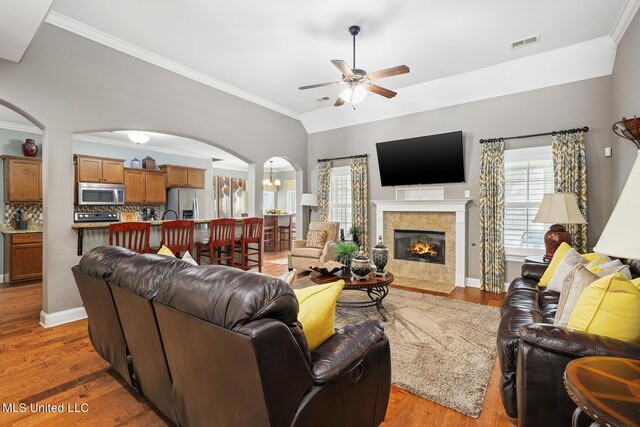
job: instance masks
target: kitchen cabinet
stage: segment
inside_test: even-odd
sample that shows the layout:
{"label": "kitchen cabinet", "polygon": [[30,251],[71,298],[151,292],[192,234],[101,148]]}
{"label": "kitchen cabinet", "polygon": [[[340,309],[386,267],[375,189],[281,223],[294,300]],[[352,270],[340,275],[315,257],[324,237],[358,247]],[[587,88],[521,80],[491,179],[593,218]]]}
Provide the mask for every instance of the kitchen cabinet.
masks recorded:
{"label": "kitchen cabinet", "polygon": [[37,158],[13,156],[2,156],[4,163],[5,197],[5,203],[20,202],[42,202],[42,163],[41,159]]}
{"label": "kitchen cabinet", "polygon": [[43,259],[42,250],[42,233],[23,233],[19,234],[10,234],[5,237],[5,271],[8,270],[10,282],[16,282],[28,280],[36,280],[42,278],[42,263]]}
{"label": "kitchen cabinet", "polygon": [[125,203],[139,203],[164,204],[166,200],[165,172],[157,171],[126,168],[124,171]]}
{"label": "kitchen cabinet", "polygon": [[195,168],[173,165],[159,165],[160,169],[166,172],[166,188],[205,188],[205,173],[206,169]]}
{"label": "kitchen cabinet", "polygon": [[76,155],[75,158],[77,182],[99,183],[124,184],[124,160],[120,159],[105,158],[92,156]]}

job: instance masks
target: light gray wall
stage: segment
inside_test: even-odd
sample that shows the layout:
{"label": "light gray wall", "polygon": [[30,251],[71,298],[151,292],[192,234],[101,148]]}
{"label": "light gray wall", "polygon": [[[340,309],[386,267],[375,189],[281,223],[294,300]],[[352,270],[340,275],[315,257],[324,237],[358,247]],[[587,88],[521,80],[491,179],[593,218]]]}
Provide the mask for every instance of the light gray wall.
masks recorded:
{"label": "light gray wall", "polygon": [[[8,155],[23,156],[21,145],[27,138],[34,139],[39,146],[37,157],[42,157],[42,135],[5,129],[0,129],[0,155]],[[5,202],[5,198],[4,173],[0,173],[0,207],[2,211],[2,219],[0,223],[4,222]],[[4,268],[4,234],[0,234],[0,252],[2,252],[2,256],[0,256],[0,276],[5,273]],[[0,277],[0,282],[2,282],[2,278]]]}
{"label": "light gray wall", "polygon": [[[640,117],[640,45],[640,14],[637,14],[628,28],[622,40],[618,45],[612,77],[611,125],[625,117],[632,119],[634,115]],[[622,190],[633,165],[637,157],[637,149],[631,141],[612,135],[615,139],[613,157],[615,166],[612,171],[614,180],[613,184],[614,198],[616,201]]]}
{"label": "light gray wall", "polygon": [[130,167],[130,162],[134,157],[142,161],[143,158],[150,156],[156,160],[156,165],[169,164],[206,169],[205,176],[205,188],[212,189],[213,168],[211,160],[152,151],[146,150],[140,146],[134,146],[130,148],[118,146],[85,141],[81,140],[80,137],[74,141],[73,146],[74,154],[81,154],[116,158],[125,160],[125,167]]}
{"label": "light gray wall", "polygon": [[[445,184],[445,198],[464,198],[464,190],[470,190],[472,201],[469,205],[468,218],[467,277],[479,278],[478,219],[479,170],[481,146],[477,141],[482,138],[504,137],[544,132],[587,125],[591,129],[586,135],[587,152],[589,205],[588,215],[590,248],[595,244],[612,209],[611,193],[613,161],[603,156],[604,147],[612,145],[613,136],[610,129],[609,108],[611,77],[599,78],[445,108],[309,135],[308,165],[310,185],[315,193],[317,184],[317,159],[362,154],[369,154],[369,175],[370,199],[395,200],[395,187],[381,187],[375,147],[376,142],[462,130],[464,134],[466,170],[466,184]],[[536,146],[550,144],[551,140],[549,136],[507,142],[507,148]],[[507,280],[519,275],[520,262],[507,264]],[[374,226],[374,208],[370,207],[369,231],[372,237]]]}
{"label": "light gray wall", "polygon": [[[44,220],[44,283],[43,311],[50,313],[82,306],[70,269],[79,259],[76,254],[76,233],[71,229],[73,214],[73,133],[120,129],[137,129],[185,136],[215,145],[255,165],[250,167],[250,187],[259,188],[262,180],[262,165],[270,158],[276,156],[288,158],[304,168],[307,162],[307,135],[300,122],[275,112],[136,59],[45,23],[19,64],[0,60],[0,100],[26,113],[43,126]],[[259,191],[250,204],[256,211],[261,212],[262,198]]]}

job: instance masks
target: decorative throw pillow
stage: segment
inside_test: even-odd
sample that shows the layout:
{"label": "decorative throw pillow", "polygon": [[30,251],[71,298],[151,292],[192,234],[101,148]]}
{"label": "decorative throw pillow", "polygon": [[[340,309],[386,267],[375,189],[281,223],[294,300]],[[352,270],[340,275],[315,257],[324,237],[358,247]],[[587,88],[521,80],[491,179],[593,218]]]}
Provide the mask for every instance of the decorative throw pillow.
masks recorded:
{"label": "decorative throw pillow", "polygon": [[620,273],[616,273],[599,279],[587,287],[580,296],[569,318],[568,327],[581,331],[631,342],[640,342],[640,290],[629,280]]}
{"label": "decorative throw pillow", "polygon": [[157,253],[157,254],[166,256],[173,257],[175,258],[175,254],[167,247],[163,245],[162,246],[158,252]]}
{"label": "decorative throw pillow", "polygon": [[612,274],[616,272],[619,272],[625,276],[628,280],[632,279],[629,267],[625,265],[618,259],[599,264],[595,264],[591,263],[587,264],[587,269],[594,273],[600,277],[604,277]]}
{"label": "decorative throw pillow", "polygon": [[584,264],[577,264],[565,278],[560,296],[554,321],[554,325],[562,327],[566,327],[568,323],[571,313],[579,297],[584,289],[599,278],[596,274],[588,270]]}
{"label": "decorative throw pillow", "polygon": [[566,277],[576,265],[588,263],[574,248],[570,248],[566,253],[559,263],[555,271],[548,284],[547,289],[550,290],[561,293],[562,291],[564,281]]}
{"label": "decorative throw pillow", "polygon": [[631,280],[631,282],[635,287],[640,289],[640,278],[636,278],[636,279]]}
{"label": "decorative throw pillow", "polygon": [[190,251],[186,251],[182,258],[182,260],[187,262],[192,265],[196,266],[198,265],[194,258],[193,258],[189,252]]}
{"label": "decorative throw pillow", "polygon": [[[562,259],[571,248],[572,247],[565,242],[563,242],[558,248],[544,273],[539,282],[539,286],[547,286],[549,283],[555,272],[555,271]],[[596,253],[588,253],[580,255],[588,262],[590,262],[603,255]]]}
{"label": "decorative throw pillow", "polygon": [[307,234],[306,245],[307,248],[312,248],[323,249],[325,245],[327,238],[327,232],[323,230],[309,230]]}
{"label": "decorative throw pillow", "polygon": [[299,289],[293,289],[299,303],[299,308],[298,319],[303,327],[303,331],[308,343],[310,350],[313,351],[334,334],[335,309],[337,300],[345,284],[344,280],[340,280],[336,282],[324,285],[317,285]]}
{"label": "decorative throw pillow", "polygon": [[292,270],[278,277],[287,283],[290,287],[293,287],[295,283],[297,274],[296,270]]}

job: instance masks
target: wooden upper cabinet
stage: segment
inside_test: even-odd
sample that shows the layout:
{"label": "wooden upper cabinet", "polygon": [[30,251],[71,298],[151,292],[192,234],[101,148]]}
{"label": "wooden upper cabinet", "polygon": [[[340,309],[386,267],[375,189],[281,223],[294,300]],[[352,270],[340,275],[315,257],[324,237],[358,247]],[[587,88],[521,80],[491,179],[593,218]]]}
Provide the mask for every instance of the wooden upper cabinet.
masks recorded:
{"label": "wooden upper cabinet", "polygon": [[124,182],[124,178],[123,174],[124,170],[124,161],[105,160],[106,159],[102,161],[102,173],[103,183],[108,183],[121,184]]}
{"label": "wooden upper cabinet", "polygon": [[118,159],[104,158],[92,156],[76,155],[76,160],[77,176],[78,182],[101,183],[124,184],[124,160]]}
{"label": "wooden upper cabinet", "polygon": [[187,186],[193,188],[205,188],[205,171],[198,169],[187,169]]}
{"label": "wooden upper cabinet", "polygon": [[141,203],[162,204],[166,203],[165,173],[161,171],[155,171],[149,170],[125,168],[124,173],[125,197],[125,203]]}
{"label": "wooden upper cabinet", "polygon": [[166,204],[166,194],[165,173],[158,171],[145,171],[146,179],[146,202],[151,203]]}
{"label": "wooden upper cabinet", "polygon": [[145,186],[146,175],[144,171],[139,169],[126,169],[124,172],[125,200],[126,203],[145,203],[145,198],[146,184]]}
{"label": "wooden upper cabinet", "polygon": [[5,203],[18,202],[42,202],[42,164],[41,159],[35,158],[12,156],[2,156],[4,163],[5,195]]}

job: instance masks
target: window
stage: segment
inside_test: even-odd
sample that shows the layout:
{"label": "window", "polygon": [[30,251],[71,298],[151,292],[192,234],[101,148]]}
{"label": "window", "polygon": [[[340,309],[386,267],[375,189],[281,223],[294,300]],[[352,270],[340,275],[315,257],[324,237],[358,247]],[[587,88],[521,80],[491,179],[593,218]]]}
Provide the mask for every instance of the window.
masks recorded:
{"label": "window", "polygon": [[332,168],[331,173],[330,201],[329,208],[329,221],[340,223],[340,228],[344,230],[346,236],[348,236],[348,231],[352,224],[351,186],[350,166],[343,167],[336,167]]}
{"label": "window", "polygon": [[287,191],[286,194],[286,211],[289,213],[295,213],[296,211],[297,200],[296,199],[296,191]]}
{"label": "window", "polygon": [[275,209],[275,192],[271,191],[263,191],[263,208],[265,211]]}
{"label": "window", "polygon": [[505,250],[507,255],[520,256],[544,254],[544,244],[543,237],[548,227],[544,224],[536,224],[532,223],[544,194],[554,192],[552,153],[551,146],[506,150],[505,155]]}

